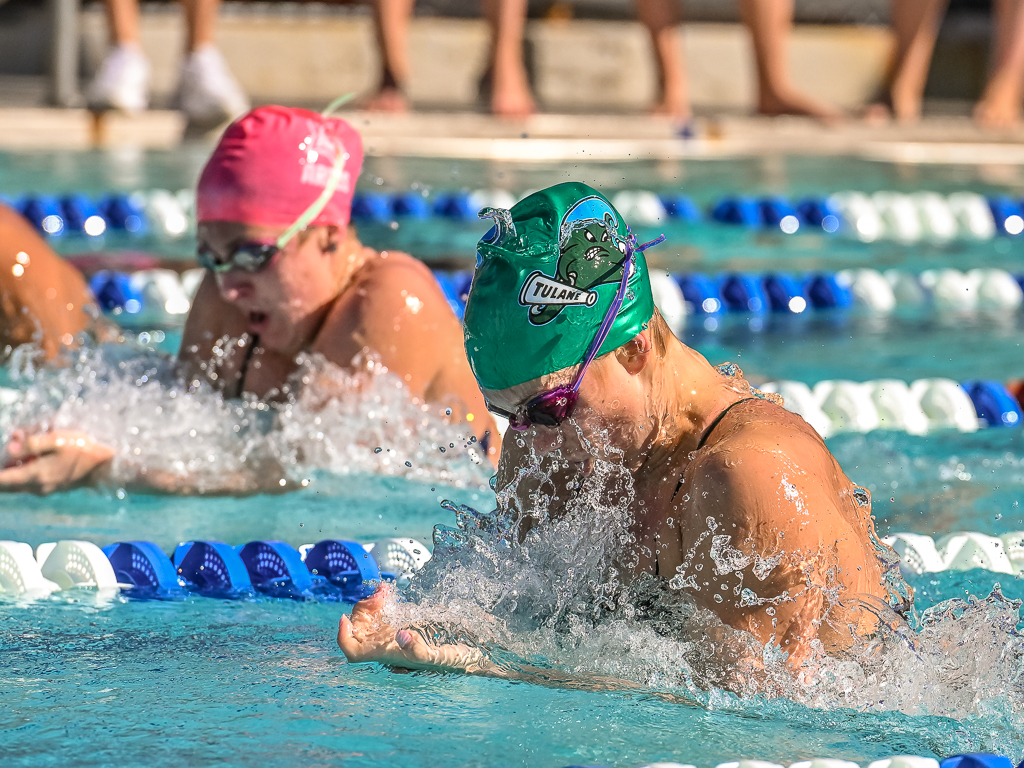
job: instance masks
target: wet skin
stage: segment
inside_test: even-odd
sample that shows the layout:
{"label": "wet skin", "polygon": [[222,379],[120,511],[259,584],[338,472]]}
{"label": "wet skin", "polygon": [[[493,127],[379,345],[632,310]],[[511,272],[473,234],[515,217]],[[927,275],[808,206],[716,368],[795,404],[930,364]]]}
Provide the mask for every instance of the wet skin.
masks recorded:
{"label": "wet skin", "polygon": [[[646,332],[619,350],[600,359],[584,378],[575,416],[558,428],[534,427],[520,434],[522,444],[508,435],[498,472],[498,493],[528,469],[556,457],[574,466],[542,480],[529,480],[549,473],[534,473],[514,489],[520,511],[528,514],[523,529],[530,528],[531,495],[568,497],[567,482],[578,470],[588,471],[594,460],[585,443],[609,444],[622,451],[624,463],[633,476],[636,496],[632,504],[636,545],[623,557],[635,574],[648,573],[667,579],[679,576],[699,607],[714,612],[725,625],[751,633],[761,644],[774,642],[789,654],[789,666],[796,671],[812,654],[811,643],[818,638],[829,653],[841,652],[877,626],[876,612],[894,621],[883,582],[883,564],[873,549],[869,497],[848,479],[815,431],[798,416],[769,401],[753,400],[734,406],[717,425],[698,451],[699,438],[725,408],[750,395],[745,381],[720,374],[699,355],[671,337],[664,355],[655,352]],[[560,382],[570,371],[508,390],[484,392],[490,403],[511,410],[537,392]],[[360,626],[373,626],[380,637],[382,614],[368,607],[353,613],[340,647],[348,654],[349,637],[360,638]],[[403,636],[416,659],[429,657],[421,638]],[[394,646],[384,662],[400,666]],[[364,642],[356,659],[373,658]],[[472,671],[496,674],[476,660]],[[743,599],[743,588],[752,590],[756,597]],[[562,510],[547,508],[546,513],[557,518]]]}

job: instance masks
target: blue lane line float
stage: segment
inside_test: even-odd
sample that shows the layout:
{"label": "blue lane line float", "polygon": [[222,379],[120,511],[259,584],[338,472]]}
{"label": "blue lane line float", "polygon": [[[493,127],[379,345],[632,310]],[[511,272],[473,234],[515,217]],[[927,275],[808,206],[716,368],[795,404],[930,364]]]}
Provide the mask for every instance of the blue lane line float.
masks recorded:
{"label": "blue lane line float", "polygon": [[173,562],[177,573],[189,590],[211,597],[236,598],[252,591],[253,587],[248,570],[237,551],[230,546],[221,542],[207,541],[190,541],[178,545],[174,553]]}
{"label": "blue lane line float", "polygon": [[733,312],[747,312],[755,314],[760,314],[766,312],[770,306],[761,281],[757,275],[738,273],[726,276],[721,285],[721,299],[726,309]]}
{"label": "blue lane line float", "polygon": [[835,274],[820,274],[811,277],[806,284],[806,293],[811,305],[815,309],[847,308],[853,305],[853,298],[849,289],[838,280]]}
{"label": "blue lane line float", "polygon": [[478,208],[474,205],[469,192],[456,192],[454,193],[443,193],[437,197],[434,207],[434,213],[442,217],[463,221],[477,221]]}
{"label": "blue lane line float", "polygon": [[777,228],[786,234],[793,234],[799,230],[801,222],[796,209],[785,198],[778,196],[772,196],[761,199],[759,203],[762,225],[771,228]]}
{"label": "blue lane line float", "polygon": [[373,556],[357,543],[343,540],[326,539],[319,542],[306,552],[305,565],[310,573],[325,579],[332,585],[340,590],[344,599],[355,602],[372,594],[377,584],[384,578],[395,581],[395,574],[382,574]]}
{"label": "blue lane line float", "polygon": [[257,540],[236,548],[239,556],[247,571],[252,586],[259,592],[274,597],[299,598],[311,596],[310,590],[314,587],[314,579],[304,563],[298,551],[285,542]]}
{"label": "blue lane line float", "polygon": [[757,200],[751,197],[741,196],[725,197],[712,207],[710,215],[713,220],[728,224],[740,225],[750,228],[756,228],[761,226],[762,222],[761,210]]}
{"label": "blue lane line float", "polygon": [[148,221],[144,211],[142,202],[133,195],[119,194],[113,194],[101,198],[97,209],[112,229],[124,231],[134,235],[142,235],[147,234],[149,230]]}
{"label": "blue lane line float", "polygon": [[100,214],[98,206],[88,197],[82,194],[72,194],[61,198],[60,205],[66,227],[69,232],[81,233],[89,236],[97,236],[103,234],[109,226],[105,218]]}
{"label": "blue lane line float", "polygon": [[130,597],[151,597],[170,596],[183,593],[182,585],[172,563],[164,551],[152,542],[142,541],[112,543],[102,549],[112,566],[118,583],[132,586]]}
{"label": "blue lane line float", "polygon": [[1007,196],[995,196],[988,199],[989,206],[999,234],[1018,235],[1024,230],[1024,213],[1019,202]]}
{"label": "blue lane line float", "polygon": [[143,310],[143,296],[129,274],[105,270],[93,274],[89,282],[90,291],[97,302],[104,311],[117,313],[123,311],[133,315]]}
{"label": "blue lane line float", "polygon": [[55,197],[47,195],[31,195],[21,201],[19,211],[39,232],[52,237],[59,237],[65,233],[65,223],[59,200]]}
{"label": "blue lane line float", "polygon": [[430,205],[424,195],[415,191],[412,191],[404,193],[398,194],[393,197],[391,204],[391,209],[393,214],[398,217],[407,217],[421,220],[429,218],[431,211]]}
{"label": "blue lane line float", "polygon": [[773,273],[764,277],[764,289],[769,301],[770,308],[776,312],[798,314],[803,312],[808,307],[808,300],[802,285],[794,276],[784,273]]}
{"label": "blue lane line float", "polygon": [[704,215],[701,209],[690,197],[680,194],[670,193],[659,196],[667,215],[671,218],[690,224],[698,224],[704,220]]}
{"label": "blue lane line float", "polygon": [[[798,231],[815,231],[830,234],[842,231],[867,243],[883,237],[907,242],[942,241],[957,237],[984,241],[996,235],[1024,235],[1024,208],[1021,201],[1006,195],[983,196],[969,191],[944,195],[922,191],[915,194],[840,192],[828,197],[810,195],[795,202],[784,196],[726,195],[710,203],[705,210],[686,194],[674,190],[650,191],[640,190],[626,193],[633,199],[654,200],[663,215],[679,223],[696,224],[709,219],[725,225],[793,234]],[[188,230],[192,191],[150,190],[132,194],[110,193],[93,200],[75,192],[58,198],[39,194],[16,196],[0,195],[0,200],[23,214],[40,231],[57,238],[66,231],[94,236],[108,229],[140,235],[155,231],[178,238]],[[353,220],[386,223],[405,217],[420,219],[434,217],[476,224],[478,208],[486,204],[507,207],[516,199],[508,190],[441,191],[427,197],[420,189],[389,193],[372,189],[358,192],[353,199],[352,214]],[[637,225],[654,223],[644,218],[645,205],[631,212],[624,208],[622,212]]]}
{"label": "blue lane line float", "polygon": [[1020,406],[1013,396],[1001,382],[988,380],[965,381],[962,386],[971,398],[979,417],[992,427],[1016,427],[1022,424],[1022,414]]}
{"label": "blue lane line float", "polygon": [[801,200],[796,207],[797,213],[801,220],[806,226],[820,229],[829,234],[837,232],[842,221],[841,213],[825,198],[815,197],[811,197]]}
{"label": "blue lane line float", "polygon": [[941,762],[940,768],[1014,768],[1013,764],[1009,758],[1001,755],[978,753],[969,753],[949,757]]}
{"label": "blue lane line float", "polygon": [[673,275],[682,292],[685,300],[695,314],[717,314],[725,308],[718,281],[706,275],[697,273]]}
{"label": "blue lane line float", "polygon": [[351,209],[351,217],[355,220],[382,222],[388,222],[393,218],[392,211],[392,203],[390,198],[386,193],[374,192],[361,193],[354,196]]}

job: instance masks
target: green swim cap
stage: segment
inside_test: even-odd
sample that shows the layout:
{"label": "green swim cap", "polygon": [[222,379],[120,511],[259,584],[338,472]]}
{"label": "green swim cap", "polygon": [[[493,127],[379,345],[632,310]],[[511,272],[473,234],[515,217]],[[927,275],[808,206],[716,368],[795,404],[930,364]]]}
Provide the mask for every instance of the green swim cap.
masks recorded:
{"label": "green swim cap", "polygon": [[[484,209],[480,217],[491,216],[496,223],[478,243],[477,266],[467,302],[464,326],[466,351],[474,374],[482,389],[501,390],[583,362],[621,282],[629,228],[606,198],[587,185],[572,182],[556,185],[525,198],[509,210]],[[611,352],[634,338],[646,327],[655,309],[644,254],[634,250],[634,265],[622,306],[599,354]]]}

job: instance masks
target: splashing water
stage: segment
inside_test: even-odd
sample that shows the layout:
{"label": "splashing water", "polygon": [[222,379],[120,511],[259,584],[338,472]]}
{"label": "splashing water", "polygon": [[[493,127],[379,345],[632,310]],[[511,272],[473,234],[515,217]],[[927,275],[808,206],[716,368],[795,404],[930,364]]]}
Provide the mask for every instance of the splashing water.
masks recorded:
{"label": "splashing water", "polygon": [[474,437],[464,425],[447,423],[435,409],[411,399],[403,382],[372,357],[357,358],[352,371],[336,367],[319,356],[302,357],[280,403],[267,403],[251,396],[230,401],[204,384],[183,382],[176,373],[172,359],[125,345],[82,348],[65,368],[34,366],[32,355],[23,351],[12,359],[9,375],[21,396],[0,408],[0,432],[5,444],[16,428],[33,432],[67,429],[81,430],[116,450],[111,481],[121,485],[169,479],[179,491],[245,493],[267,486],[267,477],[300,484],[319,471],[334,474],[372,473],[445,483],[453,486],[485,489],[490,467]]}
{"label": "splashing water", "polygon": [[[712,613],[698,609],[679,583],[645,575],[630,579],[634,492],[630,473],[611,456],[597,458],[589,474],[574,474],[574,494],[564,503],[565,513],[554,519],[548,512],[560,502],[554,489],[566,486],[566,465],[555,452],[524,471],[498,495],[499,509],[487,515],[468,507],[455,507],[457,527],[435,529],[435,557],[410,587],[407,601],[389,607],[388,620],[396,625],[424,623],[461,630],[436,635],[486,647],[494,661],[509,671],[531,667],[556,668],[585,680],[620,681],[625,689],[638,685],[708,708],[772,717],[805,718],[799,707],[955,718],[973,730],[968,739],[973,748],[1013,754],[1024,749],[1024,639],[1018,631],[1020,602],[1006,599],[997,586],[989,597],[948,600],[922,611],[911,626],[884,605],[864,606],[882,618],[881,630],[838,657],[830,657],[817,641],[807,667],[814,675],[798,678],[786,666],[786,654],[773,644],[762,646],[753,636],[727,627]],[[754,562],[715,532],[710,522],[716,576],[737,572]],[[766,576],[777,563],[777,558],[758,558],[758,576]],[[514,500],[520,487],[528,489],[529,509],[520,509]],[[539,520],[516,545],[528,516]],[[756,599],[775,603],[781,596],[766,595]]]}

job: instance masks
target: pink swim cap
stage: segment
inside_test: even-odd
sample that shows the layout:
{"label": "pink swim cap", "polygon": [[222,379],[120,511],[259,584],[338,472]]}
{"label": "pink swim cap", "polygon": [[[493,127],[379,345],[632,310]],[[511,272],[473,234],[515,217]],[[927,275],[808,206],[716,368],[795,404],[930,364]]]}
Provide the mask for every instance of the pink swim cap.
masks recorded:
{"label": "pink swim cap", "polygon": [[328,118],[311,111],[273,105],[255,108],[228,127],[202,172],[197,189],[197,221],[229,221],[273,227],[287,227],[293,224],[322,193],[330,178],[338,151],[346,156],[341,177],[333,194],[311,225],[346,225],[349,221],[355,183],[361,169],[363,152],[360,134],[341,118]]}

